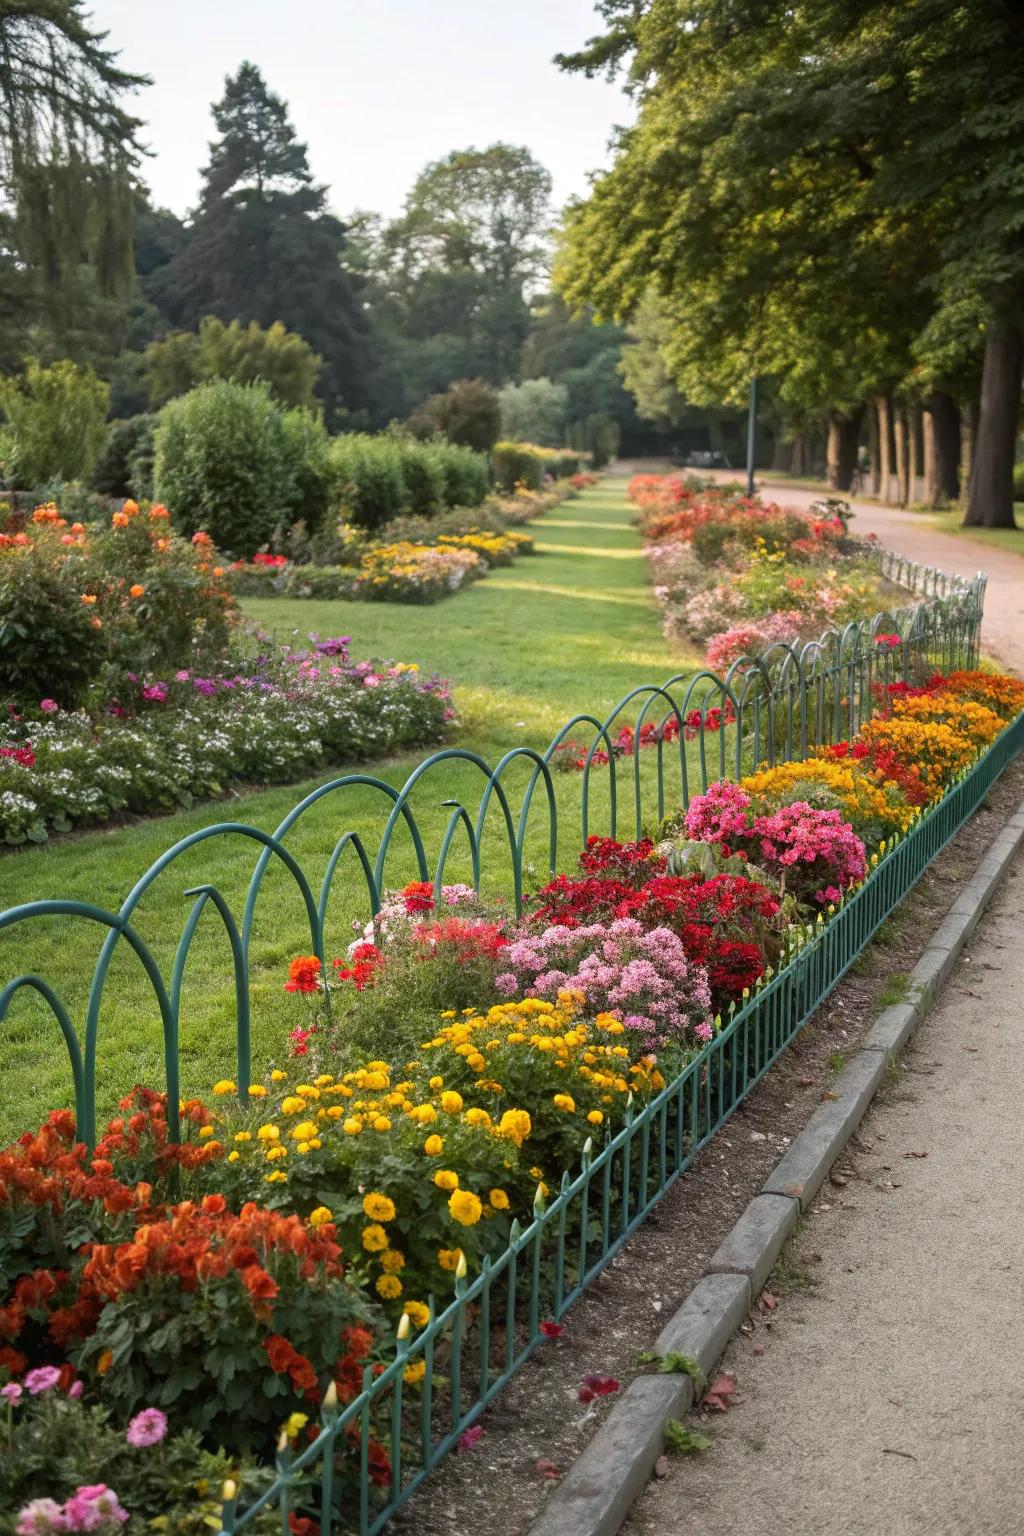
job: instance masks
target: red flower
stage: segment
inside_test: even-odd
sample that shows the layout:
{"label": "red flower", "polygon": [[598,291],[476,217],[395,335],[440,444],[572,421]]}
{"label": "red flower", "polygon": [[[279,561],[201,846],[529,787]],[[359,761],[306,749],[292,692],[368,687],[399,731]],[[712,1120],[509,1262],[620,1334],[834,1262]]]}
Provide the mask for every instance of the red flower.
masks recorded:
{"label": "red flower", "polygon": [[297,957],[292,961],[289,971],[289,981],[284,984],[285,992],[309,994],[319,990],[321,965],[319,958],[314,955]]}
{"label": "red flower", "polygon": [[597,1398],[613,1394],[620,1390],[620,1381],[613,1377],[603,1375],[589,1374],[583,1378],[582,1386],[578,1395],[580,1403],[588,1404]]}
{"label": "red flower", "polygon": [[252,1265],[242,1271],[242,1283],[254,1301],[270,1301],[279,1294],[279,1287],[272,1277],[267,1272],[257,1265]]}
{"label": "red flower", "polygon": [[539,1330],[542,1335],[549,1340],[555,1340],[562,1337],[565,1332],[565,1328],[553,1321],[542,1321],[539,1325]]}

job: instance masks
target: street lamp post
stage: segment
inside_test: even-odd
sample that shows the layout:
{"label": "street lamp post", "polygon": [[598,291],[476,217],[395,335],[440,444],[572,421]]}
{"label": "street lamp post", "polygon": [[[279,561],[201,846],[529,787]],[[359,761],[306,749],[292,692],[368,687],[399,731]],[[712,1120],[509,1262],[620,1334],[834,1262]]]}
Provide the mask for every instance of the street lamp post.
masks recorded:
{"label": "street lamp post", "polygon": [[747,456],[746,460],[747,474],[747,497],[753,497],[755,486],[754,477],[755,467],[757,424],[757,380],[755,376],[750,382],[748,412],[747,437]]}

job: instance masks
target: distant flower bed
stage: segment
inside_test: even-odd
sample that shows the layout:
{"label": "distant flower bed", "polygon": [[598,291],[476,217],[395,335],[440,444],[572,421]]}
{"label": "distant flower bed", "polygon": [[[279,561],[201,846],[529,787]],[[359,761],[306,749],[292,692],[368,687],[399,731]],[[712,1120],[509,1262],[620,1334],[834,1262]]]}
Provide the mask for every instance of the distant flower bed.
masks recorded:
{"label": "distant flower bed", "polygon": [[189,806],[197,798],[218,795],[236,783],[286,783],[333,763],[354,761],[442,741],[455,718],[448,683],[438,677],[423,677],[412,664],[351,660],[348,638],[315,641],[309,650],[268,653],[242,666],[204,671],[181,669],[161,676],[129,677],[125,690],[98,710],[67,710],[48,697],[33,707],[10,711],[0,727],[0,837],[9,844],[45,840],[50,831],[98,823],[117,813],[147,814]]}
{"label": "distant flower bed", "polygon": [[867,617],[887,605],[885,590],[869,542],[856,539],[849,534],[849,510],[841,501],[823,502],[806,514],[721,489],[703,488],[676,475],[633,477],[629,494],[638,511],[656,597],[663,607],[666,635],[705,647],[707,666],[722,673],[744,656],[757,656],[778,642],[789,644],[817,637],[824,630]]}

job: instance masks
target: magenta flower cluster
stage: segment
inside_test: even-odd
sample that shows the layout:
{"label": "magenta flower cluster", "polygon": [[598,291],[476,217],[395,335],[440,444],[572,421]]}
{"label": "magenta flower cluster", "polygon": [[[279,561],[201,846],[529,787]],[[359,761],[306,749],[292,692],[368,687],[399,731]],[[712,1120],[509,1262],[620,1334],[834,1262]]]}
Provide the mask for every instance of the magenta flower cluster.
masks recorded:
{"label": "magenta flower cluster", "polygon": [[515,941],[503,952],[502,964],[507,967],[496,979],[496,987],[504,996],[555,998],[562,989],[583,992],[588,1010],[610,1013],[641,1037],[643,1048],[654,1048],[668,1041],[705,1043],[712,1035],[710,990],[706,970],[688,960],[680,937],[663,926],[646,932],[636,919],[622,917],[609,924],[596,923],[574,928],[554,926]]}
{"label": "magenta flower cluster", "polygon": [[691,801],[686,814],[685,826],[688,837],[699,842],[730,845],[747,834],[749,827],[750,796],[738,785],[726,779],[709,786],[705,793],[695,796]]}
{"label": "magenta flower cluster", "polygon": [[761,864],[772,873],[785,879],[787,887],[806,900],[809,895],[821,906],[838,901],[849,886],[864,879],[867,872],[865,847],[838,810],[815,809],[801,800],[754,819],[751,830]]}
{"label": "magenta flower cluster", "polygon": [[62,1505],[49,1498],[34,1499],[20,1511],[15,1528],[17,1536],[50,1536],[59,1532],[91,1532],[98,1536],[113,1536],[130,1517],[120,1503],[116,1493],[105,1484],[80,1486]]}

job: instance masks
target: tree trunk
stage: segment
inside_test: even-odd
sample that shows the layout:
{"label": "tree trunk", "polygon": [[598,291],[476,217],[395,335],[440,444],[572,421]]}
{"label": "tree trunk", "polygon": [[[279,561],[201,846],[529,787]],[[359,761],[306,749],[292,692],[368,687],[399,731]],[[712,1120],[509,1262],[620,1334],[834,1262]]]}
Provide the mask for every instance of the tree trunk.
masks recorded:
{"label": "tree trunk", "polygon": [[900,406],[895,409],[893,423],[895,447],[896,499],[897,504],[902,507],[907,505],[908,496],[907,483],[908,455],[908,430],[907,415],[904,407]]}
{"label": "tree trunk", "polygon": [[1016,527],[1013,506],[1013,473],[1019,416],[1024,346],[1020,330],[992,328],[987,337],[984,357],[980,406],[964,526]]}
{"label": "tree trunk", "polygon": [[921,407],[915,403],[908,409],[908,502],[913,505],[921,500],[920,484],[921,466]]}
{"label": "tree trunk", "polygon": [[803,477],[805,473],[804,438],[803,433],[797,433],[793,440],[792,447],[792,459],[791,476],[796,477]]}
{"label": "tree trunk", "polygon": [[878,425],[879,449],[879,496],[883,502],[891,501],[892,453],[891,401],[887,396],[877,397],[876,406]]}
{"label": "tree trunk", "polygon": [[[951,396],[937,392],[925,402],[923,421],[925,437],[925,476],[924,499],[929,507],[939,507],[958,498],[960,485],[959,470],[961,454],[961,425],[959,408]],[[929,444],[932,461],[929,465]]]}
{"label": "tree trunk", "polygon": [[977,419],[977,405],[976,401],[965,406],[961,414],[960,450],[959,463],[959,477],[960,487],[959,498],[961,506],[966,510],[973,461]]}
{"label": "tree trunk", "polygon": [[856,466],[861,423],[863,416],[863,406],[851,415],[835,412],[829,414],[826,457],[828,486],[834,490],[849,491]]}
{"label": "tree trunk", "polygon": [[880,438],[878,420],[877,404],[873,402],[870,406],[868,412],[868,438],[870,473],[870,490],[872,495],[877,497],[880,493],[880,468],[879,445]]}

